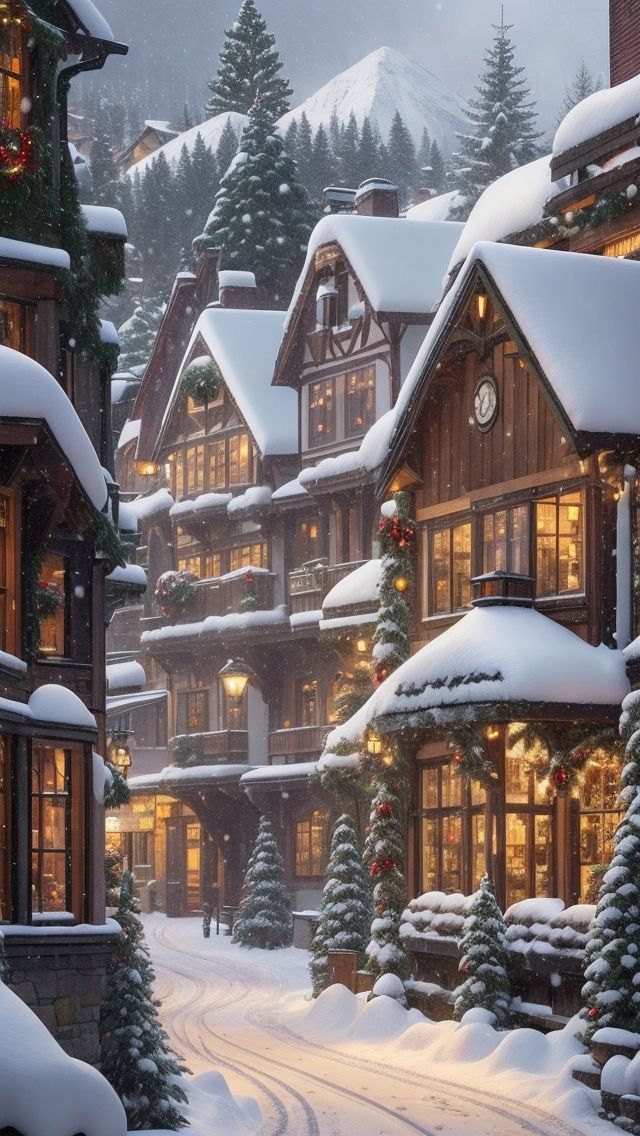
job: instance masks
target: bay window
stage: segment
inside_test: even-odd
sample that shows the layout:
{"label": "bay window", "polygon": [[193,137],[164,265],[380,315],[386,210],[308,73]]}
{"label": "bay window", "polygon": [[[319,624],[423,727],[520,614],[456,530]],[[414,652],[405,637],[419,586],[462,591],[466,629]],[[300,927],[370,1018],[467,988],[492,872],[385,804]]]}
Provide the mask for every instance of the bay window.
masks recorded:
{"label": "bay window", "polygon": [[483,561],[482,572],[502,571],[527,575],[529,571],[529,510],[526,504],[487,514],[483,517]]}
{"label": "bay window", "polygon": [[34,744],[31,765],[31,813],[32,909],[38,913],[67,912],[72,910],[71,883],[71,751],[57,746]]}
{"label": "bay window", "polygon": [[328,379],[312,383],[309,388],[309,409],[308,416],[309,438],[309,446],[315,446],[336,440],[335,383],[333,379]]}
{"label": "bay window", "polygon": [[583,566],[582,501],[580,492],[576,492],[543,499],[536,504],[536,592],[537,596],[560,595],[578,592],[584,590]]}

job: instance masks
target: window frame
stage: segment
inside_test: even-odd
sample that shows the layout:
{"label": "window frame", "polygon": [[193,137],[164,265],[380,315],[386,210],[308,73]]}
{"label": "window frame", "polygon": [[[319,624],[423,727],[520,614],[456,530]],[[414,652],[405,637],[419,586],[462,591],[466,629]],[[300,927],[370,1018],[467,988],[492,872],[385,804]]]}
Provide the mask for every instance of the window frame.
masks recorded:
{"label": "window frame", "polygon": [[[312,381],[308,387],[307,424],[308,428],[308,448],[315,448],[337,441],[337,400],[336,377],[332,376]],[[322,406],[322,413],[317,412]],[[322,402],[316,401],[322,398]]]}
{"label": "window frame", "polygon": [[[0,89],[9,91],[12,82],[17,83],[19,95],[17,102],[9,95],[6,100],[7,105],[4,106],[5,99],[0,97],[0,118],[8,122],[10,127],[17,129],[22,128],[24,119],[23,106],[23,100],[28,93],[27,84],[27,69],[25,65],[28,55],[25,46],[25,37],[21,28],[14,25],[8,24],[9,35],[15,37],[18,54],[11,57],[11,65],[7,65],[2,62],[4,56],[0,52]],[[17,62],[17,69],[12,65]],[[15,45],[10,43],[11,48]]]}
{"label": "window frame", "polygon": [[[473,519],[471,515],[462,515],[452,524],[439,524],[429,528],[427,541],[428,555],[427,589],[428,601],[428,614],[432,616],[442,616],[467,610],[471,597],[471,578],[473,574],[473,558],[474,548],[473,544],[474,530]],[[468,597],[467,603],[457,607],[453,606],[456,576],[454,572],[455,564],[454,541],[454,533],[468,527],[469,558]],[[449,605],[445,608],[437,608],[436,603],[436,584],[437,578],[434,546],[437,536],[448,534],[448,585]]]}
{"label": "window frame", "polygon": [[[298,813],[293,821],[292,832],[292,873],[295,880],[308,879],[321,879],[324,874],[329,855],[329,835],[330,815],[328,810],[314,809],[303,813]],[[317,850],[313,850],[314,817],[319,818],[315,825],[315,830],[322,829],[321,842]]]}
{"label": "window frame", "polygon": [[177,691],[176,706],[176,735],[190,735],[208,732],[210,727],[210,692],[208,688],[199,688],[195,689],[185,689]]}
{"label": "window frame", "polygon": [[[344,378],[344,425],[345,439],[363,434],[372,426],[376,419],[376,369],[375,362],[365,366],[346,372]],[[351,411],[353,404],[350,397],[352,395],[360,396],[364,403],[361,425],[352,424]],[[363,387],[357,386],[353,391],[349,391],[350,380],[357,379],[367,376],[367,385]],[[371,394],[370,406],[366,406],[368,394]]]}
{"label": "window frame", "polygon": [[[74,802],[72,768],[74,746],[54,744],[43,739],[33,740],[29,764],[29,828],[30,898],[30,915],[49,915],[54,918],[68,912],[78,915],[74,910],[74,827],[73,820]],[[63,790],[48,791],[42,788],[42,780],[39,790],[35,793],[33,786],[39,750],[55,752],[61,751],[64,757]],[[60,908],[46,908],[43,902],[45,858],[48,854],[64,858],[64,899]],[[63,800],[64,816],[64,845],[60,847],[48,847],[44,842],[46,801],[53,798]],[[34,843],[34,835],[38,832],[38,844]],[[37,807],[37,816],[34,816],[34,807]]]}
{"label": "window frame", "polygon": [[[420,760],[418,767],[418,804],[416,812],[418,824],[420,893],[432,890],[454,890],[469,894],[479,885],[479,879],[474,885],[472,869],[473,821],[479,818],[486,818],[486,800],[480,800],[480,792],[469,779],[459,777],[454,768],[455,763],[450,753]],[[460,820],[459,859],[459,886],[450,889],[446,884],[444,854],[448,843],[445,834],[446,824]],[[425,867],[425,829],[429,822],[433,823],[436,835],[433,845],[435,868],[433,881],[427,882]],[[437,804],[425,806],[426,776],[435,773]],[[460,791],[458,800],[452,799],[444,804],[445,796],[443,790],[445,783],[452,787],[458,784]],[[486,843],[487,831],[485,826],[484,839]],[[443,775],[446,768],[447,772],[446,782]],[[486,870],[483,866],[480,878]],[[474,800],[474,792],[479,798]]]}

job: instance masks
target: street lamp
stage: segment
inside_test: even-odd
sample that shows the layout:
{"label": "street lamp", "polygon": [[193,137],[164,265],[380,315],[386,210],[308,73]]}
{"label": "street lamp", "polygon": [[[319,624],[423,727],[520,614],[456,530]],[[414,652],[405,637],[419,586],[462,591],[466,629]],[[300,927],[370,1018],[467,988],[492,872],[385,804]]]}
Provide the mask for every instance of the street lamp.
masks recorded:
{"label": "street lamp", "polygon": [[251,667],[242,659],[228,660],[219,673],[225,693],[229,699],[237,699],[241,698],[248,683],[257,677]]}
{"label": "street lamp", "polygon": [[131,766],[132,762],[128,741],[128,732],[117,733],[112,736],[112,763],[126,778],[126,770]]}

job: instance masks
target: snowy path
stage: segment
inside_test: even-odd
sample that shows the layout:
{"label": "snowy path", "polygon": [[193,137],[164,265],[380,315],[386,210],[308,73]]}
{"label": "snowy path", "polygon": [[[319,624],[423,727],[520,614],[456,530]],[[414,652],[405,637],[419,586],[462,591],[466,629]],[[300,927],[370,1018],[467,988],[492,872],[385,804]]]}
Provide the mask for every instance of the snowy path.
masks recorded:
{"label": "snowy path", "polygon": [[[283,1024],[292,1003],[308,987],[306,952],[293,949],[280,952],[247,951],[234,947],[225,936],[204,941],[198,920],[167,920],[163,915],[145,917],[146,931],[158,977],[157,993],[162,1003],[161,1018],[175,1045],[195,1074],[213,1067],[223,1073],[233,1094],[255,1097],[264,1116],[259,1136],[407,1136],[412,1132],[427,1136],[452,1136],[472,1132],[474,1136],[512,1136],[520,1131],[535,1136],[578,1136],[576,1128],[538,1109],[507,1099],[471,1083],[468,1064],[455,1068],[463,1085],[433,1077],[428,1053],[416,1068],[400,1067],[397,1048],[389,1051],[389,1061],[379,1045],[337,1050],[295,1034]],[[604,1132],[611,1129],[593,1116],[581,1129]]]}

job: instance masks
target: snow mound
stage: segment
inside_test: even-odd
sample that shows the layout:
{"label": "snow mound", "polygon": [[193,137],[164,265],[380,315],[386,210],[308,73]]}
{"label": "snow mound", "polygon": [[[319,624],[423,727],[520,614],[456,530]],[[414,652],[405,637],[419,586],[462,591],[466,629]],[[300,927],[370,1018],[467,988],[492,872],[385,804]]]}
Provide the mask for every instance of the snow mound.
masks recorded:
{"label": "snow mound", "polygon": [[183,1086],[188,1097],[188,1104],[181,1108],[190,1125],[190,1136],[208,1136],[212,1133],[224,1133],[224,1136],[247,1136],[261,1125],[262,1117],[258,1104],[252,1098],[232,1095],[225,1078],[220,1072],[212,1070],[183,1081]]}

